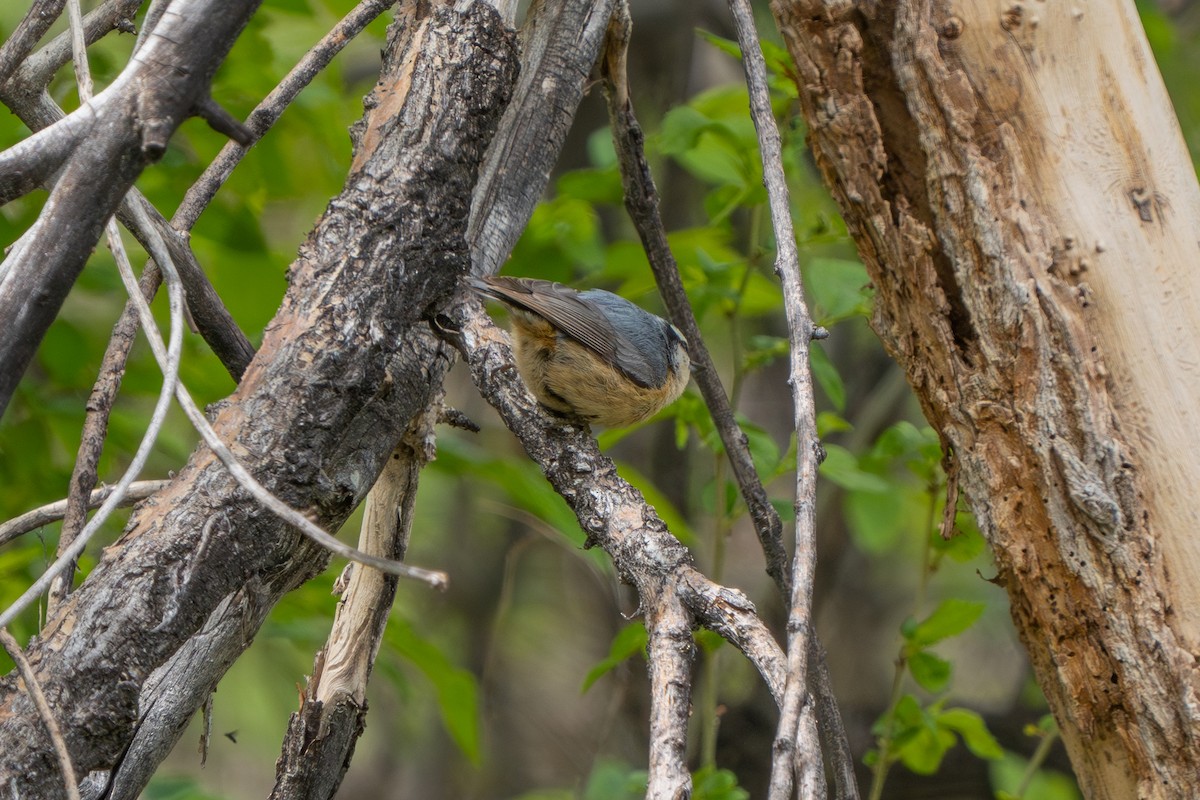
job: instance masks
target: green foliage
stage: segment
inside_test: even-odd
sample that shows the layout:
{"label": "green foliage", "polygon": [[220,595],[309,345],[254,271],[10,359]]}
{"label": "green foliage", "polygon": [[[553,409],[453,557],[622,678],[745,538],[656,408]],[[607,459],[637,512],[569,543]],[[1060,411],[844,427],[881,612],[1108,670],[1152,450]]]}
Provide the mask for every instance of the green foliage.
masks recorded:
{"label": "green foliage", "polygon": [[197,780],[188,776],[172,776],[156,775],[149,783],[141,796],[145,800],[227,800],[224,796],[207,791]]}
{"label": "green foliage", "polygon": [[431,641],[421,636],[409,625],[400,620],[392,619],[385,631],[385,642],[420,671],[434,688],[443,723],[460,750],[475,764],[480,763],[479,715],[478,686],[475,676],[467,670],[457,667],[445,653]]}
{"label": "green foliage", "polygon": [[[648,777],[646,770],[634,769],[621,762],[602,759],[595,765],[587,779],[582,792],[567,790],[541,790],[522,794],[515,800],[641,800],[645,795]],[[693,773],[692,800],[748,800],[750,794],[739,787],[736,776],[731,771],[705,767]]]}
{"label": "green foliage", "polygon": [[646,651],[648,636],[644,623],[639,621],[631,623],[623,627],[613,639],[608,655],[588,672],[582,687],[583,692],[588,691],[595,682],[627,660],[639,654],[644,655]]}
{"label": "green foliage", "polygon": [[728,770],[720,769],[710,766],[705,766],[693,774],[693,785],[692,800],[749,800],[750,794],[738,785],[737,775]]}

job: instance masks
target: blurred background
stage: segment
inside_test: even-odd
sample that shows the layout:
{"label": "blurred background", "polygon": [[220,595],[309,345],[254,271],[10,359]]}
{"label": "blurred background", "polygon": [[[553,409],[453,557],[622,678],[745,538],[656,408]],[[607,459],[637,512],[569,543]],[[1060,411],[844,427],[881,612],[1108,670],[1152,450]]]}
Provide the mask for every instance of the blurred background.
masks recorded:
{"label": "blurred background", "polygon": [[[946,542],[937,533],[945,493],[937,437],[926,426],[905,381],[870,332],[871,289],[841,220],[811,166],[789,66],[764,3],[757,3],[778,117],[784,134],[797,234],[813,316],[832,333],[813,353],[825,460],[818,504],[817,620],[866,797],[976,800],[1006,792],[1033,800],[1079,797],[1040,692],[1033,683],[982,540],[965,510],[957,514],[958,535]],[[452,575],[448,593],[402,584],[372,680],[370,715],[339,798],[614,799],[640,797],[646,754],[648,692],[636,596],[617,581],[605,555],[588,550],[572,515],[457,368],[448,382],[447,402],[483,426],[479,434],[440,429],[438,458],[424,473],[408,560]],[[756,464],[785,520],[792,518],[794,450],[783,321],[757,150],[726,5],[715,0],[632,0],[631,81],[674,250],[699,321],[751,442]],[[350,159],[348,128],[375,79],[385,19],[347,49],[252,151],[193,231],[194,250],[242,328],[257,342],[286,289],[285,272],[307,230],[340,186]],[[337,565],[285,599],[216,692],[207,766],[199,764],[200,725],[193,725],[147,791],[148,798],[253,798],[269,793],[282,735],[332,618]],[[783,632],[785,615],[702,404],[694,389],[659,418],[635,430],[599,432],[601,443],[713,578],[746,591],[773,630]],[[88,395],[124,294],[109,253],[98,247],[0,424],[0,520],[66,496]],[[504,272],[612,289],[652,310],[661,311],[650,272],[625,213],[599,86],[583,103],[554,179]],[[764,797],[776,714],[773,702],[748,661],[711,634],[700,631],[691,743],[697,798]],[[350,4],[348,0],[267,0],[214,82],[214,97],[243,118]],[[1137,4],[1194,157],[1200,147],[1200,4],[1186,0]],[[162,380],[144,343],[138,342],[115,410],[99,476],[114,482],[137,445]],[[138,185],[167,216],[225,141],[195,119],[182,126],[162,164],[145,172]],[[54,555],[58,526],[51,525],[0,551],[0,603],[17,597]],[[182,378],[199,403],[217,402],[235,387],[201,339],[187,339]],[[184,463],[197,438],[176,411],[143,477],[165,477]],[[9,246],[36,218],[44,193],[0,207],[0,245]],[[133,36],[110,36],[88,52],[102,87],[128,58]],[[8,113],[0,115],[0,148],[16,143],[29,133]],[[66,69],[51,89],[68,110],[78,104]],[[11,32],[27,4],[0,7],[0,37]],[[13,630],[23,642],[37,630],[39,612],[33,609]],[[340,535],[356,540],[358,513]]]}

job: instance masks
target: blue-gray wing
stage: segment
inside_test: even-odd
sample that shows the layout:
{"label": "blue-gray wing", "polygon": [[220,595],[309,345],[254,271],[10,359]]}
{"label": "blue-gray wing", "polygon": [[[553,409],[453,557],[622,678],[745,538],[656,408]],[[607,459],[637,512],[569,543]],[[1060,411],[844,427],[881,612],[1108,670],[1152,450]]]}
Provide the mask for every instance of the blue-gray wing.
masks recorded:
{"label": "blue-gray wing", "polygon": [[581,292],[551,281],[503,276],[491,276],[484,278],[472,278],[471,283],[480,292],[543,318],[560,331],[593,351],[627,375],[633,381],[646,388],[655,388],[665,383],[667,375],[665,322],[616,294],[597,289]]}

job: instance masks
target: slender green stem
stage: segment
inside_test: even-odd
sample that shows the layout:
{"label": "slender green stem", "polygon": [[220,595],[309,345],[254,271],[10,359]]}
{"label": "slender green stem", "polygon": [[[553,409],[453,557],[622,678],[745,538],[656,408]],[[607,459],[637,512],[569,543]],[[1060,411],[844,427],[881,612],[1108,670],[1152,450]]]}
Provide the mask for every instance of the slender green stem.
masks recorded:
{"label": "slender green stem", "polygon": [[1052,748],[1059,738],[1059,731],[1056,724],[1051,731],[1046,731],[1030,759],[1015,793],[1018,800],[1023,798],[1033,779],[1048,756]]}
{"label": "slender green stem", "polygon": [[[895,730],[895,710],[901,698],[907,662],[906,651],[902,645],[895,661],[895,672],[888,704],[885,729],[879,740],[878,759],[873,769],[869,800],[880,800],[887,774],[890,768],[892,759],[892,747]],[[922,534],[920,575],[914,603],[914,617],[920,617],[926,604],[929,581],[935,568],[932,540],[933,527],[937,518],[937,508],[940,497],[940,482],[934,479],[928,486],[929,502]]]}
{"label": "slender green stem", "polygon": [[[700,721],[700,766],[715,766],[719,719],[718,710],[721,649],[709,651],[704,651],[703,658],[704,669],[700,689],[702,715]],[[732,521],[725,509],[725,494],[724,490],[726,466],[726,460],[719,456],[715,461],[714,477],[715,485],[715,508],[713,533],[711,574],[714,581],[721,582],[726,557],[728,537],[732,529]]]}
{"label": "slender green stem", "polygon": [[869,800],[880,800],[887,774],[891,764],[892,756],[891,747],[893,742],[895,721],[895,710],[901,698],[906,664],[906,658],[902,649],[895,662],[895,672],[888,704],[887,721],[885,730],[879,741],[878,759],[872,773],[872,781],[869,794]]}

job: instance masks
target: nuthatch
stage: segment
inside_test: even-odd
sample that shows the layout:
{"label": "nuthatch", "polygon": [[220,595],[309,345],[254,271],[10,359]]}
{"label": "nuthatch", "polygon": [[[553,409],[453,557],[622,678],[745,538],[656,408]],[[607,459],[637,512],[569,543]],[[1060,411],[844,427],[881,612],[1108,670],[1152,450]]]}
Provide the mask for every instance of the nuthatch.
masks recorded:
{"label": "nuthatch", "polygon": [[597,288],[581,292],[544,280],[495,276],[470,279],[476,290],[502,302],[510,308],[516,363],[523,380],[542,404],[559,413],[574,414],[593,424],[622,428],[645,420],[679,397],[689,379],[690,365],[685,338],[673,325],[615,294]]}

